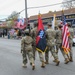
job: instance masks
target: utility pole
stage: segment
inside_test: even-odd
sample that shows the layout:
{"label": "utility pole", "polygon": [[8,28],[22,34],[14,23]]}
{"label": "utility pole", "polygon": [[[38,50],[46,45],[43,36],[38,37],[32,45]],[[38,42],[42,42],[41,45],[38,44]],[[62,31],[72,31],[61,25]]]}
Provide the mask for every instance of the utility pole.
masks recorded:
{"label": "utility pole", "polygon": [[25,0],[25,13],[26,23],[26,27],[27,29],[28,21],[27,10],[27,0]]}
{"label": "utility pole", "polygon": [[26,23],[26,28],[29,29],[29,35],[30,33],[30,24],[28,24],[28,20],[27,11],[27,0],[25,0],[25,11]]}

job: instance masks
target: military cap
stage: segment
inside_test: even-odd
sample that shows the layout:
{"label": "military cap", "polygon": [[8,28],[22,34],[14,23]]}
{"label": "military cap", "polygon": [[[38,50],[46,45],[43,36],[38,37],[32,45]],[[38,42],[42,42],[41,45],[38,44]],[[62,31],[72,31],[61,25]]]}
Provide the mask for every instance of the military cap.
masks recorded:
{"label": "military cap", "polygon": [[25,33],[29,33],[29,29],[27,29],[26,28]]}
{"label": "military cap", "polygon": [[68,26],[71,26],[71,23],[67,23]]}
{"label": "military cap", "polygon": [[61,28],[63,26],[60,24],[58,24],[58,27]]}
{"label": "military cap", "polygon": [[34,27],[37,27],[38,26],[38,22],[36,20],[34,23]]}
{"label": "military cap", "polygon": [[37,25],[39,23],[36,21],[35,20],[34,25]]}
{"label": "military cap", "polygon": [[48,22],[47,25],[52,26],[52,24]]}

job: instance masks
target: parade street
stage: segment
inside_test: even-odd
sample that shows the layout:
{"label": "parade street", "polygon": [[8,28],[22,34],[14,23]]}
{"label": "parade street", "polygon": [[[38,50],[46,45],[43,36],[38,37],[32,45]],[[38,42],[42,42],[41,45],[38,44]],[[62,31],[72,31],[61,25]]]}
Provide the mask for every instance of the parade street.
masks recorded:
{"label": "parade street", "polygon": [[60,62],[59,66],[55,66],[55,63],[52,61],[54,60],[51,54],[50,55],[49,64],[45,66],[47,67],[44,68],[39,67],[41,66],[41,63],[39,59],[38,53],[36,53],[35,68],[35,70],[32,70],[32,68],[29,63],[29,62],[28,60],[27,68],[23,68],[22,65],[22,56],[20,52],[21,46],[21,40],[10,39],[0,38],[0,75],[75,75],[75,47],[73,47],[73,55],[74,61],[72,62],[67,63],[69,64],[64,64],[64,59],[60,51],[59,52],[59,58]]}

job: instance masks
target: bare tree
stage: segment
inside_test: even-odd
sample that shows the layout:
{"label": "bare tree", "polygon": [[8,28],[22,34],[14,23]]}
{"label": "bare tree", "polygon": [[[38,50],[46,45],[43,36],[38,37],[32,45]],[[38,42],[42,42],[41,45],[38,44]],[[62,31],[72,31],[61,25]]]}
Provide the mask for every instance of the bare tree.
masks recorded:
{"label": "bare tree", "polygon": [[15,20],[18,19],[19,15],[20,14],[15,11],[14,11],[9,15],[8,20],[13,19],[11,20]]}
{"label": "bare tree", "polygon": [[15,11],[13,11],[8,17],[7,21],[6,19],[7,22],[7,26],[10,27],[14,26],[15,24],[15,20],[17,20],[19,16],[19,15],[20,14]]}
{"label": "bare tree", "polygon": [[63,0],[62,5],[62,7],[66,9],[70,9],[75,7],[75,0]]}

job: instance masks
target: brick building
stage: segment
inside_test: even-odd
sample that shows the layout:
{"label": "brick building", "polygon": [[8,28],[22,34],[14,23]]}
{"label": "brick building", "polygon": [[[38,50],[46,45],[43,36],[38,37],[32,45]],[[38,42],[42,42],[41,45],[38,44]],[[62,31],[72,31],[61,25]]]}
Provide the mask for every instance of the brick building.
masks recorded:
{"label": "brick building", "polygon": [[[59,11],[54,11],[56,12],[49,11],[48,13],[42,14],[42,16],[43,24],[46,25],[48,21],[49,22],[52,22],[53,18],[53,15],[56,14],[56,18],[54,19],[58,20],[56,21],[61,20],[61,16],[62,14],[61,10]],[[64,14],[66,19],[66,22],[70,22],[74,28],[75,26],[75,8],[70,9],[64,10]],[[33,15],[35,16],[30,16],[29,19],[31,24],[33,24],[33,22],[38,20],[38,15]]]}

